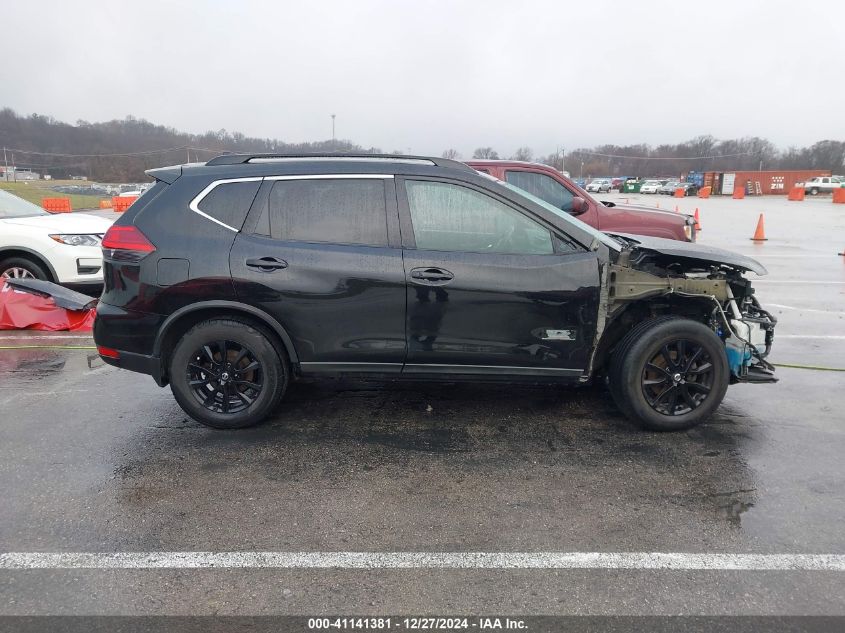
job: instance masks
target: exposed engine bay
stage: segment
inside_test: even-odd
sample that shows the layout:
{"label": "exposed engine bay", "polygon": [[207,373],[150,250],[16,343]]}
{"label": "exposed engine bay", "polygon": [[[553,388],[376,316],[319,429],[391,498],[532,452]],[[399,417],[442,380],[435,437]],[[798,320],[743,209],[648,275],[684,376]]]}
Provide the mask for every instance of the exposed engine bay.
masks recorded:
{"label": "exposed engine bay", "polygon": [[766,359],[771,350],[777,319],[760,305],[750,281],[742,275],[749,270],[766,275],[766,270],[755,260],[739,255],[705,247],[698,252],[675,252],[673,247],[657,250],[643,244],[644,239],[638,236],[633,241],[624,236],[621,241],[627,244],[614,263],[608,264],[604,275],[606,295],[602,300],[607,323],[598,323],[602,330],[634,302],[648,301],[657,313],[662,306],[669,313],[676,313],[678,305],[689,304],[691,308],[724,342],[732,382],[776,382],[774,368]]}

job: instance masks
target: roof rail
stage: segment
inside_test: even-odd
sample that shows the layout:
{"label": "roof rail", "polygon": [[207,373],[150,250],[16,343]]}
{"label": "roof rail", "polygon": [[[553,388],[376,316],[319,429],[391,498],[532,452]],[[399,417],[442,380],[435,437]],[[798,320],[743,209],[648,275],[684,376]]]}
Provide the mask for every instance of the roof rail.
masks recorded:
{"label": "roof rail", "polygon": [[444,167],[474,171],[470,167],[461,162],[449,159],[421,156],[363,153],[305,153],[283,154],[267,153],[245,154],[234,153],[222,154],[209,160],[205,165],[210,166],[247,164],[253,162],[265,162],[318,159],[327,160],[370,160],[382,162],[389,161],[434,165]]}

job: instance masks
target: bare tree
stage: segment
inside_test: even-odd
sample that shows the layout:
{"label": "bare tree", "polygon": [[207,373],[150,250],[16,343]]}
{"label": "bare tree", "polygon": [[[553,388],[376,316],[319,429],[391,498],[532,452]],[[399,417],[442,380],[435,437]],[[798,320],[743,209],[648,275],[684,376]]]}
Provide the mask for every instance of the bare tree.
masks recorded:
{"label": "bare tree", "polygon": [[473,154],[473,158],[478,159],[498,159],[499,157],[498,153],[491,147],[480,147],[475,150]]}
{"label": "bare tree", "polygon": [[532,149],[526,146],[522,146],[524,147],[519,147],[511,158],[513,160],[529,162],[533,160],[533,154]]}
{"label": "bare tree", "polygon": [[442,154],[442,158],[455,160],[459,160],[461,158],[461,154],[456,150],[452,148],[445,150]]}

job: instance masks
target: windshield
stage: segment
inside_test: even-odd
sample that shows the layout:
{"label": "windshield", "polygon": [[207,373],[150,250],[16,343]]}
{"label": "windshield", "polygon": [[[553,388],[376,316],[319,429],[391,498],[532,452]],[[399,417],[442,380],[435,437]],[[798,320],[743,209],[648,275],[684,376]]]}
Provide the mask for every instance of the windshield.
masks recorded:
{"label": "windshield", "polygon": [[650,186],[654,186],[662,184],[659,181],[651,180],[644,182],[644,185]]}
{"label": "windshield", "polygon": [[513,191],[539,205],[550,212],[583,231],[587,232],[593,237],[614,250],[618,251],[622,250],[620,244],[606,234],[601,232],[566,212],[524,190],[509,183],[494,179],[501,185]]}
{"label": "windshield", "polygon": [[6,191],[0,190],[0,219],[5,219],[48,215],[48,213],[36,205]]}

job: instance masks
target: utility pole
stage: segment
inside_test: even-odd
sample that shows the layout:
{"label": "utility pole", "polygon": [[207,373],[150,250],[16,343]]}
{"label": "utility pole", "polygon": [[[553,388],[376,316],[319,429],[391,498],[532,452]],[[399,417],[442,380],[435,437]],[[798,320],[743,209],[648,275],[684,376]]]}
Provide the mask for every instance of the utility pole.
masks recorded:
{"label": "utility pole", "polygon": [[6,148],[4,146],[3,150],[4,158],[5,169],[4,167],[4,178],[7,182],[8,180],[8,161],[6,152]]}
{"label": "utility pole", "polygon": [[332,124],[332,148],[335,149],[336,147],[336,141],[335,124],[336,114],[331,114]]}
{"label": "utility pole", "polygon": [[186,147],[187,163],[188,164],[190,164],[190,151],[189,147]]}

